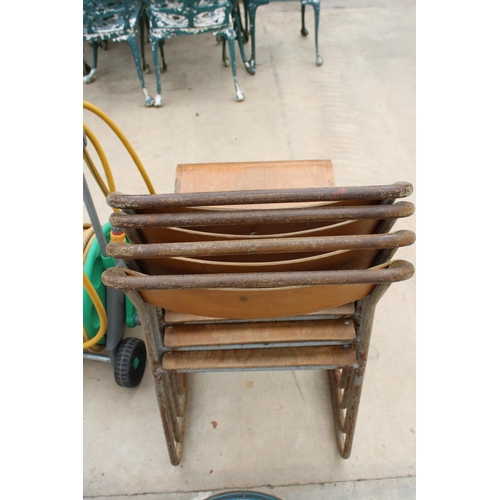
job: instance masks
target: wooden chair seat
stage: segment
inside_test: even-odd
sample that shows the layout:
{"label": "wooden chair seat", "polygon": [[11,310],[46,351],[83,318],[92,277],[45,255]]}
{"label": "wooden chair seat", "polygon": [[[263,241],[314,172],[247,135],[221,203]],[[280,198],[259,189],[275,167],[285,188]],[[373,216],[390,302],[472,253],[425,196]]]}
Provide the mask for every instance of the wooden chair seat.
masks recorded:
{"label": "wooden chair seat", "polygon": [[[354,304],[353,302],[337,307],[318,311],[305,315],[291,316],[287,319],[291,321],[297,320],[326,319],[339,319],[351,317],[355,310]],[[182,323],[193,324],[211,324],[213,323],[222,324],[233,321],[222,318],[213,318],[205,316],[185,314],[165,309],[164,312],[164,323],[174,325]]]}
{"label": "wooden chair seat", "polygon": [[[235,287],[214,288],[222,279],[231,277],[251,279],[251,273],[238,275],[203,275],[208,281],[196,285],[196,275],[191,276],[195,283],[187,288],[181,288],[191,275],[169,276],[149,276],[129,270],[125,272],[117,267],[106,271],[103,276],[108,286],[125,290],[138,290],[140,295],[145,302],[154,306],[187,314],[234,319],[253,319],[276,318],[306,314],[321,310],[340,306],[363,298],[369,295],[375,286],[377,279],[369,280],[365,283],[346,283],[315,285],[269,287],[261,288],[249,287],[233,288]],[[304,273],[280,273],[280,279],[294,278],[301,279]],[[397,281],[409,278],[413,272],[412,266],[407,266]],[[364,272],[380,272],[386,268],[389,273],[391,263],[386,263]],[[255,275],[255,280],[262,280],[262,274]],[[323,274],[317,273],[312,276],[320,278]],[[342,277],[338,280],[343,281],[341,271],[335,271]],[[396,261],[394,265],[399,266],[400,261]],[[325,277],[324,282],[332,281]],[[266,276],[273,273],[265,273]]]}
{"label": "wooden chair seat", "polygon": [[164,339],[164,346],[173,351],[223,349],[270,347],[282,347],[286,344],[292,344],[297,347],[318,345],[339,345],[347,343],[353,343],[356,338],[353,321],[341,319],[326,319],[320,320],[313,319],[305,320],[256,322],[242,324],[237,322],[221,324],[194,324],[169,325],[165,328]]}
{"label": "wooden chair seat", "polygon": [[217,371],[249,370],[308,369],[333,369],[351,366],[356,363],[356,351],[354,346],[348,348],[333,346],[320,347],[265,348],[255,349],[203,350],[176,352],[168,353],[163,356],[162,366],[164,370],[180,372]]}

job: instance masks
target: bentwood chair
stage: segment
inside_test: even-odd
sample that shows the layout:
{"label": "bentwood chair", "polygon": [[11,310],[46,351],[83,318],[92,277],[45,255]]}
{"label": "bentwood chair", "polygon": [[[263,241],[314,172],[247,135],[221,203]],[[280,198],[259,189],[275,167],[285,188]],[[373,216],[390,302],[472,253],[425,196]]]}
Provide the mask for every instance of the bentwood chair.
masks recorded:
{"label": "bentwood chair", "polygon": [[415,271],[411,263],[393,258],[397,248],[413,244],[416,235],[407,229],[390,232],[396,220],[413,215],[414,205],[397,199],[409,196],[414,188],[407,182],[363,187],[335,187],[330,161],[178,165],[175,194],[131,195],[112,193],[107,199],[109,205],[120,210],[110,216],[111,225],[123,229],[132,244],[112,243],[107,248],[109,255],[122,261],[124,266],[106,270],[101,279],[106,286],[123,290],[137,308],[141,319],[171,464],[180,464],[185,429],[186,401],[188,390],[186,373],[208,371],[318,369],[328,373],[338,447],[343,458],[348,458],[351,452],[376,305],[391,284],[410,278]]}

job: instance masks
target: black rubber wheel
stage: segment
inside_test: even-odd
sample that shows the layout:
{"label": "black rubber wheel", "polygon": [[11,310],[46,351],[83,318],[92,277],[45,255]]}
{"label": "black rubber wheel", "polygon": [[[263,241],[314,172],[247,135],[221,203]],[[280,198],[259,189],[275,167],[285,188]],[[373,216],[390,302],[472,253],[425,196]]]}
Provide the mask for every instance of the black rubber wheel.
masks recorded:
{"label": "black rubber wheel", "polygon": [[115,358],[114,375],[117,385],[124,387],[131,388],[135,387],[141,382],[144,372],[147,358],[146,353],[145,343],[140,339],[130,337],[122,340],[117,348]]}

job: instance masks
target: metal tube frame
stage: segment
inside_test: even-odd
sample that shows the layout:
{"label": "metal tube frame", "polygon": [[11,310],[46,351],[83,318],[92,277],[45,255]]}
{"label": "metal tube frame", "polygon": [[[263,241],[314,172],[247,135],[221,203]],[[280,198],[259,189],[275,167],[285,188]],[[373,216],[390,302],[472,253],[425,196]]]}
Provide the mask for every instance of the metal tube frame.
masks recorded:
{"label": "metal tube frame", "polygon": [[169,454],[172,465],[178,465],[181,459],[184,434],[185,430],[185,419],[187,399],[187,387],[184,375],[176,372],[167,372],[162,367],[163,346],[162,329],[163,322],[161,309],[157,308],[145,303],[136,291],[126,291],[127,295],[138,311],[143,329],[149,363],[152,374],[162,424]]}

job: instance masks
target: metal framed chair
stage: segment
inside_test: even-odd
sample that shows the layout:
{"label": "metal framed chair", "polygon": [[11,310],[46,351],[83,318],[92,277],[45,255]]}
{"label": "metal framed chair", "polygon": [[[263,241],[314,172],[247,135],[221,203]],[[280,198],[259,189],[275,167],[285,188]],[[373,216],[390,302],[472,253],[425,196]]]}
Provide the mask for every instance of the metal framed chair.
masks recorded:
{"label": "metal framed chair", "polygon": [[[154,100],[154,106],[158,107],[162,106],[161,87],[161,71],[165,64],[162,49],[163,41],[178,35],[196,35],[204,33],[212,33],[223,40],[223,53],[222,57],[224,65],[231,66],[237,101],[244,101],[244,95],[239,87],[237,75],[234,44],[235,38],[232,15],[234,6],[231,0],[146,0],[146,12],[149,19],[149,34],[152,47],[157,89],[157,94]],[[229,60],[226,55],[226,42],[229,47]],[[158,51],[161,51],[161,63],[159,57]]]}
{"label": "metal framed chair", "polygon": [[[188,372],[247,370],[320,369],[328,372],[338,447],[342,458],[348,458],[351,451],[376,305],[390,284],[410,278],[415,271],[411,263],[401,260],[392,260],[397,248],[413,244],[416,235],[411,231],[390,232],[396,220],[413,215],[414,204],[397,199],[410,196],[413,187],[408,183],[362,187],[334,187],[330,161],[183,165],[177,166],[176,193],[163,195],[137,195],[109,194],[108,205],[121,210],[109,216],[111,224],[124,230],[132,244],[113,243],[107,246],[108,254],[123,261],[125,267],[106,270],[101,279],[106,286],[123,290],[134,304],[140,315],[171,463],[176,466],[181,460],[185,423]],[[282,182],[284,189],[273,189],[277,178]],[[174,261],[183,262],[179,270]]]}
{"label": "metal framed chair", "polygon": [[[153,105],[153,100],[149,95],[144,81],[143,70],[148,71],[144,55],[143,2],[139,0],[83,0],[83,41],[91,43],[93,52],[93,59],[90,71],[83,78],[84,83],[95,82],[99,47],[101,44],[107,45],[108,40],[116,42],[127,42],[131,50],[139,79],[145,98],[145,105],[148,107]],[[141,55],[139,51],[138,34],[141,42]]]}
{"label": "metal framed chair", "polygon": [[[256,26],[255,22],[257,7],[276,1],[284,1],[282,0],[242,0],[244,5],[244,28],[242,22],[240,10],[235,10],[235,22],[237,27],[239,48],[247,71],[251,74],[255,74],[256,70]],[[323,63],[323,59],[319,52],[319,46],[318,37],[320,14],[320,0],[300,0],[301,6],[301,28],[300,32],[302,36],[306,37],[309,33],[305,25],[305,9],[308,4],[314,9],[315,31],[316,66],[321,66]],[[247,39],[251,39],[251,55],[249,60],[247,57],[243,45]]]}

